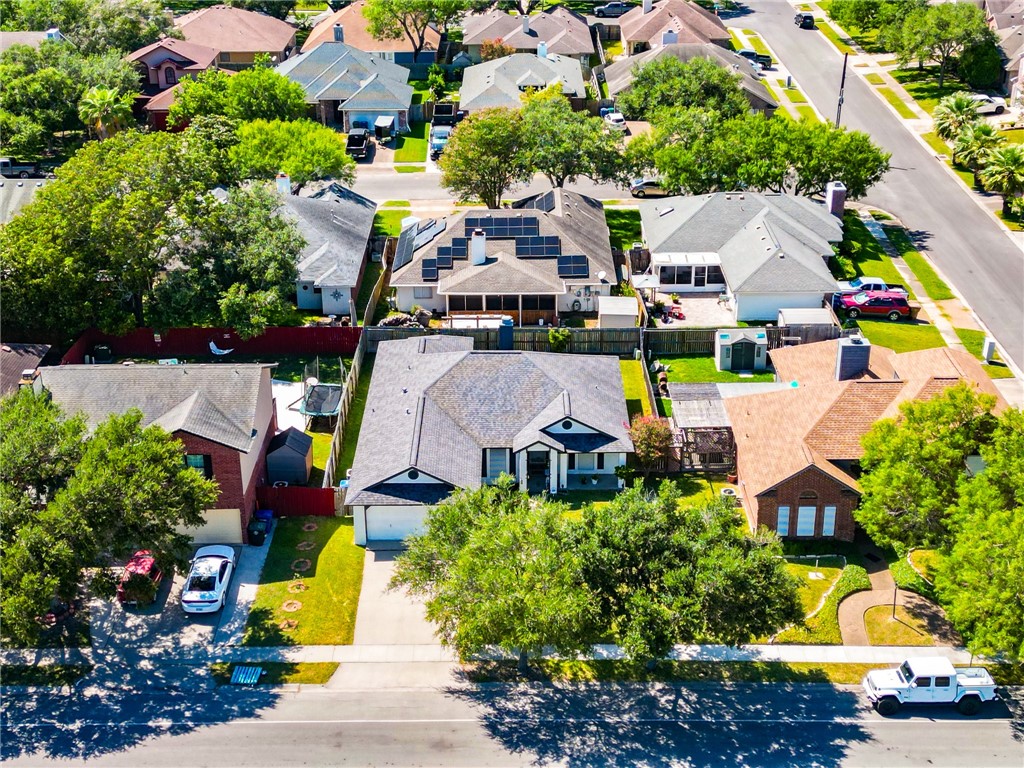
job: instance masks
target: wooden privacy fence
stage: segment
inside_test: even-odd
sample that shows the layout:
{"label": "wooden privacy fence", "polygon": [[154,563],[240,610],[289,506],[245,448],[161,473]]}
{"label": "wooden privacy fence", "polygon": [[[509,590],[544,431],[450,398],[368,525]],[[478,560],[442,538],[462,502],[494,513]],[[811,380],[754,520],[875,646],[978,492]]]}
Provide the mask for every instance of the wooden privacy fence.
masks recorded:
{"label": "wooden privacy fence", "polygon": [[361,321],[364,327],[371,326],[381,294],[390,281],[391,275],[391,266],[397,244],[397,238],[389,237],[385,242],[381,258],[382,270],[380,275],[374,286]]}
{"label": "wooden privacy fence", "polygon": [[260,508],[273,510],[274,514],[279,517],[318,516],[332,516],[336,515],[335,493],[333,488],[314,488],[298,486],[276,487],[262,486],[257,488],[257,498]]}
{"label": "wooden privacy fence", "polygon": [[352,363],[344,384],[340,406],[340,411],[332,438],[331,446],[324,473],[323,488],[333,489],[342,478],[337,477],[337,465],[343,449],[343,443],[347,420],[358,385],[367,345],[366,336],[361,336],[353,357]]}
{"label": "wooden privacy fence", "polygon": [[[122,336],[115,336],[93,329],[86,331],[64,355],[61,364],[82,364],[98,343],[109,346],[115,357],[138,357],[161,358],[184,357],[209,357],[213,355],[211,343],[221,350],[230,349],[233,355],[242,356],[315,354],[350,355],[356,350],[362,329],[350,327],[269,327],[262,334],[244,341],[230,329],[204,328],[181,328],[158,332],[148,328],[137,329]],[[217,357],[224,362],[231,362],[231,355]]]}
{"label": "wooden privacy fence", "polygon": [[[651,357],[662,355],[691,355],[710,356],[714,354],[715,334],[722,329],[712,328],[685,328],[681,329],[648,329],[644,331],[644,348]],[[800,325],[798,326],[768,327],[763,328],[767,335],[769,350],[792,344],[805,344],[839,338],[843,332],[838,326],[824,325]]]}
{"label": "wooden privacy fence", "polygon": [[[640,328],[610,329],[587,329],[569,328],[570,336],[566,352],[580,354],[602,354],[631,358],[640,344]],[[432,329],[371,327],[363,329],[367,353],[375,353],[380,342],[417,336],[438,334],[470,337],[474,339],[474,350],[499,350],[499,329]],[[512,349],[519,351],[551,352],[547,328],[513,328]]]}

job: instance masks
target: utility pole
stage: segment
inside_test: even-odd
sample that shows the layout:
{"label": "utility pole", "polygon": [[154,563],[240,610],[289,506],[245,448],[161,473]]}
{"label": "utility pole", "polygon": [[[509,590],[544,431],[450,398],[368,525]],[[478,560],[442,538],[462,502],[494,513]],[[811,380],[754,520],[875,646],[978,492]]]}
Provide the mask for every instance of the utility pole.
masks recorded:
{"label": "utility pole", "polygon": [[841,123],[841,116],[844,99],[844,91],[847,72],[848,52],[844,57],[841,81],[838,100],[836,120],[836,126],[839,127]]}

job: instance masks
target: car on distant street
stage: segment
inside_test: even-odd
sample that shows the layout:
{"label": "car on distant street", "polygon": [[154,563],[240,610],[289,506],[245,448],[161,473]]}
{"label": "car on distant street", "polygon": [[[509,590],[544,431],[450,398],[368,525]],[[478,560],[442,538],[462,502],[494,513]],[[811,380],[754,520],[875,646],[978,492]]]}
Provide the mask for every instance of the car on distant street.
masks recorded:
{"label": "car on distant street", "polygon": [[619,112],[610,112],[604,116],[605,126],[611,130],[615,131],[624,132],[628,129],[624,116]]}
{"label": "car on distant street", "polygon": [[739,49],[736,53],[760,66],[760,69],[767,70],[772,68],[774,61],[770,55],[766,54],[762,54],[752,49]]}
{"label": "car on distant street", "polygon": [[143,550],[135,553],[128,562],[125,567],[116,588],[116,597],[121,604],[146,604],[154,600],[163,577],[163,571],[157,564],[155,556],[149,550]]}
{"label": "car on distant street", "polygon": [[655,197],[661,197],[670,194],[661,184],[658,180],[644,179],[639,179],[632,182],[630,186],[630,192],[632,196],[636,198]]}
{"label": "car on distant street", "polygon": [[993,114],[1000,115],[1004,113],[1006,109],[1006,100],[1001,97],[978,93],[974,93],[969,95],[972,100],[976,102],[976,110],[978,114]]}
{"label": "car on distant street", "polygon": [[850,319],[862,316],[883,316],[893,321],[911,317],[911,310],[906,293],[879,291],[864,291],[855,294],[840,296],[840,305]]}
{"label": "car on distant street", "polygon": [[815,29],[815,20],[812,12],[797,12],[794,18],[795,25],[802,29]]}
{"label": "car on distant street", "polygon": [[594,8],[594,15],[600,18],[611,17],[618,17],[625,14],[635,6],[622,2],[614,1]]}
{"label": "car on distant street", "polygon": [[181,594],[181,602],[184,612],[194,614],[213,613],[224,607],[228,588],[236,563],[234,548],[227,546],[214,545],[199,548],[195,554]]}

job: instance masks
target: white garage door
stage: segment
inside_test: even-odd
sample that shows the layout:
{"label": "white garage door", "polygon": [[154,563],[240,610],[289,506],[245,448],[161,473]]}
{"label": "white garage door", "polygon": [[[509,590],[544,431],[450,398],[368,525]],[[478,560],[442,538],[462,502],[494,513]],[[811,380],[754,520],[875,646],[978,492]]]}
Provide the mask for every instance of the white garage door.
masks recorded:
{"label": "white garage door", "polygon": [[206,520],[205,524],[197,528],[179,528],[177,531],[192,536],[194,544],[242,544],[242,534],[240,516],[240,509],[223,509],[221,510],[205,510],[204,515]]}
{"label": "white garage door", "polygon": [[366,509],[367,541],[398,541],[421,532],[426,514],[425,508],[421,506],[395,507],[378,506],[371,506]]}

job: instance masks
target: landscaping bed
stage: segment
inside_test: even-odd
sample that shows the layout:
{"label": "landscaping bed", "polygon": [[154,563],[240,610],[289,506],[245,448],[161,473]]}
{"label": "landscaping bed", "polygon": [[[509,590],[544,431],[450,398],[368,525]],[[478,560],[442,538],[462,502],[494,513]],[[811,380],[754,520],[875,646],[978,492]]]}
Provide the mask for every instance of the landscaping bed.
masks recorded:
{"label": "landscaping bed", "polygon": [[937,596],[934,586],[924,579],[905,558],[891,551],[886,557],[890,572],[897,586],[901,589],[919,594],[937,603]]}
{"label": "landscaping bed", "polygon": [[[257,666],[265,671],[260,678],[258,685],[304,684],[326,684],[341,665],[336,662],[258,662],[241,664],[243,666]],[[211,675],[218,685],[230,684],[232,673],[239,663],[215,663],[210,666]]]}
{"label": "landscaping bed", "polygon": [[321,517],[297,517],[278,520],[270,548],[247,624],[243,644],[253,646],[318,645],[346,645],[352,643],[362,577],[364,550],[353,543],[353,524],[351,518]]}
{"label": "landscaping bed", "polygon": [[[839,557],[823,557],[812,559],[789,560],[785,569],[800,582],[799,594],[805,615],[812,615],[822,604],[822,598],[841,576],[845,564],[843,559]],[[820,573],[824,578],[810,578],[814,573]]]}
{"label": "landscaping bed", "polygon": [[866,570],[858,565],[848,564],[821,609],[813,616],[805,620],[802,626],[794,626],[782,632],[774,638],[776,644],[842,645],[842,638],[838,618],[838,607],[841,601],[853,593],[872,589]]}

